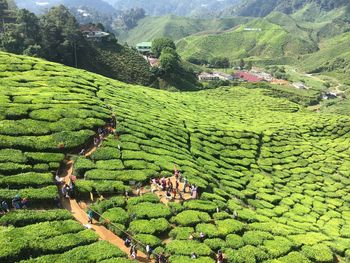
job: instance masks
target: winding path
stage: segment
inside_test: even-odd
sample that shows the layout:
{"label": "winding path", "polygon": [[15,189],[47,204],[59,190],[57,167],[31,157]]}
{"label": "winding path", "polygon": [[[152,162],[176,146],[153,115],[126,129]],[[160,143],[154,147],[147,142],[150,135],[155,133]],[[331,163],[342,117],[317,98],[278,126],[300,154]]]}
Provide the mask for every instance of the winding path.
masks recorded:
{"label": "winding path", "polygon": [[[116,246],[123,251],[130,257],[129,253],[131,249],[124,245],[124,240],[119,237],[109,230],[103,226],[99,225],[96,221],[92,224],[88,224],[88,217],[85,211],[75,199],[73,199],[62,197],[61,199],[61,203],[64,208],[71,212],[71,213],[75,219],[85,226],[89,226],[89,228],[93,229],[99,236],[101,240],[104,240]],[[70,159],[66,164],[61,175],[64,179],[64,183],[69,183],[71,175],[73,174],[73,168],[74,162]],[[136,260],[139,262],[156,262],[153,260],[148,260],[146,255],[142,252],[138,251]],[[91,155],[98,148],[92,147],[86,151],[85,157]]]}

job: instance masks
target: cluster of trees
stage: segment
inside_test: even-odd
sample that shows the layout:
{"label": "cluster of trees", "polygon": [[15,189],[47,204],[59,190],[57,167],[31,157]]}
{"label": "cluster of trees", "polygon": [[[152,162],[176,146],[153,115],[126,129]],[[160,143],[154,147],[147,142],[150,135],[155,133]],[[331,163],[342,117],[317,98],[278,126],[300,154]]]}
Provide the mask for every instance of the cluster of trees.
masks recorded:
{"label": "cluster of trees", "polygon": [[5,23],[3,31],[0,35],[0,48],[5,51],[18,54],[22,54],[41,57],[45,58],[49,60],[69,65],[75,65],[75,52],[81,46],[86,44],[79,29],[79,25],[73,15],[72,16],[67,8],[63,6],[59,6],[50,9],[47,13],[39,18],[34,14],[25,9],[17,10],[13,23]]}
{"label": "cluster of trees", "polygon": [[180,57],[176,51],[176,47],[175,42],[168,38],[159,38],[152,41],[152,53],[158,58],[159,58],[160,67],[164,72],[165,73],[174,73],[180,69]]}
{"label": "cluster of trees", "polygon": [[288,80],[289,76],[286,71],[284,66],[270,66],[266,68],[269,73],[274,77],[280,79]]}

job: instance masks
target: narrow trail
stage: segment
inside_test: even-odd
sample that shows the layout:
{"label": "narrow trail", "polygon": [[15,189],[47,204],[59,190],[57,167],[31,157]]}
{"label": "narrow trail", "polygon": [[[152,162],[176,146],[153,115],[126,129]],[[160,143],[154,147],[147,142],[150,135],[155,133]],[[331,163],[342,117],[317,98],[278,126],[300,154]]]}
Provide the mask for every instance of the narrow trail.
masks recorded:
{"label": "narrow trail", "polygon": [[[91,227],[99,236],[101,240],[104,240],[116,246],[124,252],[130,257],[130,249],[124,245],[124,240],[119,237],[109,230],[103,226],[99,225],[94,219],[92,224],[88,224],[88,216],[84,209],[82,209],[87,207],[83,202],[81,206],[75,199],[73,199],[62,197],[61,202],[62,205],[66,210],[70,211],[74,218],[83,225]],[[73,168],[74,162],[70,159],[66,164],[60,176],[64,178],[64,182],[68,184],[73,173]],[[148,260],[146,255],[139,250],[137,254],[136,260],[139,262],[156,262],[153,260]],[[94,146],[88,149],[85,154],[86,157],[90,156],[94,151],[98,148]]]}

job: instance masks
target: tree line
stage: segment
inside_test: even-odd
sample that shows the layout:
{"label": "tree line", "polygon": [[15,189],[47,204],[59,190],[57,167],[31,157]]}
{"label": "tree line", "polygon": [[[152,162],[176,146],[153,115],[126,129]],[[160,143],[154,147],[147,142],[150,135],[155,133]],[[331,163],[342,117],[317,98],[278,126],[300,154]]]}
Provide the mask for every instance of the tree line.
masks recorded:
{"label": "tree line", "polygon": [[[39,17],[33,13],[25,9],[15,10],[12,14],[12,18],[11,22],[3,24],[0,34],[0,49],[7,52],[44,58],[48,60],[71,66],[76,65],[75,56],[79,49],[88,45],[79,29],[79,25],[75,18],[65,6],[61,5],[50,9],[47,13]],[[5,4],[1,6],[0,13],[6,13],[9,6]]]}

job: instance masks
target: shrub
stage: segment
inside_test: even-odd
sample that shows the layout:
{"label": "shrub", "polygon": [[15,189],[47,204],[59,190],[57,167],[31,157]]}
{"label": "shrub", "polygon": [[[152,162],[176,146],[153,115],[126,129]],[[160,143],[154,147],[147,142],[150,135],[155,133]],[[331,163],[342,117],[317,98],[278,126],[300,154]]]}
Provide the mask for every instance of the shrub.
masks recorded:
{"label": "shrub", "polygon": [[205,224],[201,223],[203,224],[197,224],[196,228],[196,232],[198,233],[202,232],[206,235],[205,236],[210,238],[217,237],[219,236],[218,231],[215,225],[211,224]]}
{"label": "shrub", "polygon": [[230,248],[237,249],[243,247],[244,245],[243,238],[238,235],[234,234],[230,234],[226,236],[226,246]]}
{"label": "shrub", "polygon": [[119,170],[124,169],[124,167],[121,161],[121,160],[116,159],[113,159],[109,160],[101,160],[96,162],[96,165],[98,169],[115,170]]}
{"label": "shrub", "polygon": [[100,214],[101,214],[107,210],[108,209],[116,207],[124,207],[125,205],[125,201],[124,197],[120,196],[114,196],[116,197],[111,197],[110,199],[98,201],[90,206],[92,209]]}
{"label": "shrub", "polygon": [[0,189],[0,200],[5,200],[9,202],[18,194],[23,198],[28,198],[31,204],[35,204],[35,205],[46,202],[47,203],[52,203],[54,199],[57,195],[57,187],[55,186],[49,186],[38,189],[28,188],[27,188],[19,190]]}
{"label": "shrub", "polygon": [[91,159],[96,160],[104,160],[119,159],[120,157],[120,152],[117,148],[107,147],[100,147],[91,155]]}
{"label": "shrub", "polygon": [[56,162],[60,163],[64,158],[64,154],[60,153],[54,153],[36,152],[26,152],[25,155],[28,158],[29,162],[35,163],[39,163],[44,162],[42,163]]}
{"label": "shrub", "polygon": [[264,243],[264,247],[271,258],[281,257],[281,256],[285,255],[292,250],[293,244],[292,242],[285,238],[276,236],[273,240],[265,240]]}
{"label": "shrub", "polygon": [[138,204],[144,202],[157,203],[161,202],[160,201],[158,197],[158,196],[152,193],[147,193],[143,195],[138,197],[132,197],[127,200],[127,202],[128,206],[130,206]]}
{"label": "shrub", "polygon": [[[57,262],[76,262],[80,261],[93,262],[97,261],[102,262],[109,259],[114,260],[113,262],[124,262],[118,259],[123,260],[123,257],[126,257],[126,254],[118,248],[106,241],[99,241],[89,245],[84,246],[80,246],[61,254],[57,254],[44,256],[29,260],[24,261],[22,262],[29,263],[34,263]],[[132,262],[131,260],[125,262]]]}
{"label": "shrub", "polygon": [[8,162],[6,163],[0,163],[0,174],[8,175],[18,173],[25,172],[29,172],[32,168],[32,166],[30,165],[16,163]]}
{"label": "shrub", "polygon": [[116,208],[112,208],[103,213],[101,219],[99,220],[103,223],[108,223],[108,221],[115,223],[123,224],[123,225],[127,223],[129,219],[128,213],[123,209],[119,207],[114,207]]}
{"label": "shrub", "polygon": [[330,248],[327,246],[323,244],[316,244],[312,246],[306,245],[302,247],[302,253],[308,257],[311,261],[316,262],[333,262],[333,254]]}
{"label": "shrub", "polygon": [[129,231],[134,234],[159,234],[163,233],[169,229],[170,225],[167,220],[163,218],[158,218],[160,219],[143,220],[137,220],[133,221],[130,223],[128,231]]}
{"label": "shrub", "polygon": [[231,250],[226,250],[225,253],[226,257],[227,257],[229,262],[261,262],[267,259],[268,259],[268,255],[262,250],[253,246],[248,245],[246,246],[241,248],[234,252]]}
{"label": "shrub", "polygon": [[208,246],[203,243],[200,243],[196,241],[190,240],[174,240],[167,244],[166,249],[167,252],[171,254],[180,255],[185,255],[190,256],[193,252],[197,254],[199,256],[210,256],[211,254],[211,250]]}
{"label": "shrub", "polygon": [[23,153],[19,150],[9,149],[4,149],[0,150],[0,162],[7,162],[22,163],[26,163],[27,159]]}
{"label": "shrub", "polygon": [[9,186],[12,188],[36,187],[43,187],[49,185],[53,183],[53,175],[50,173],[36,173],[32,172],[30,173],[25,173],[16,175],[0,177],[0,187],[5,187]]}
{"label": "shrub", "polygon": [[80,176],[82,176],[89,170],[96,168],[96,166],[91,160],[86,158],[86,157],[79,156],[75,162],[74,163],[74,171]]}
{"label": "shrub", "polygon": [[198,210],[210,213],[216,211],[217,206],[214,202],[202,200],[190,200],[186,202],[185,202],[183,206],[188,209],[191,210]]}
{"label": "shrub", "polygon": [[306,263],[310,263],[310,260],[302,254],[298,252],[290,252],[289,254],[285,256],[280,258],[277,260],[272,260],[268,262],[271,263],[299,263],[301,262]]}
{"label": "shrub", "polygon": [[13,225],[17,227],[48,221],[54,221],[67,220],[72,218],[72,215],[68,211],[64,210],[48,210],[44,211],[32,210],[15,210],[2,216],[0,219],[0,225]]}
{"label": "shrub", "polygon": [[204,222],[209,222],[211,219],[210,215],[208,213],[204,212],[197,211],[191,210],[185,210],[172,218],[172,221],[180,225],[181,226],[193,226],[199,223]]}
{"label": "shrub", "polygon": [[232,219],[227,219],[223,220],[220,220],[215,222],[217,227],[219,236],[226,236],[229,234],[242,232],[244,228],[244,224],[236,220]]}
{"label": "shrub", "polygon": [[204,243],[208,246],[214,251],[216,251],[225,247],[226,246],[226,242],[223,240],[219,238],[208,238],[204,240]]}
{"label": "shrub", "polygon": [[170,208],[161,203],[156,204],[148,202],[143,202],[145,203],[140,203],[130,207],[128,207],[129,214],[134,218],[141,219],[148,219],[164,217],[165,218],[169,217],[171,214]]}
{"label": "shrub", "polygon": [[259,231],[246,231],[243,236],[243,240],[246,245],[250,245],[257,246],[263,244],[264,240],[269,239],[273,239],[273,235],[267,232]]}
{"label": "shrub", "polygon": [[205,263],[213,263],[215,262],[212,258],[208,257],[199,257],[196,259],[191,259],[190,256],[182,256],[174,255],[169,258],[169,262],[172,263],[192,263],[196,262]]}
{"label": "shrub", "polygon": [[188,240],[190,236],[194,233],[194,229],[191,227],[176,227],[170,231],[169,235],[172,239],[183,240]]}
{"label": "shrub", "polygon": [[134,235],[133,238],[134,239],[137,241],[141,242],[141,244],[147,244],[151,246],[153,248],[158,246],[161,245],[162,241],[157,237],[153,235],[147,234],[136,234],[138,235]]}

